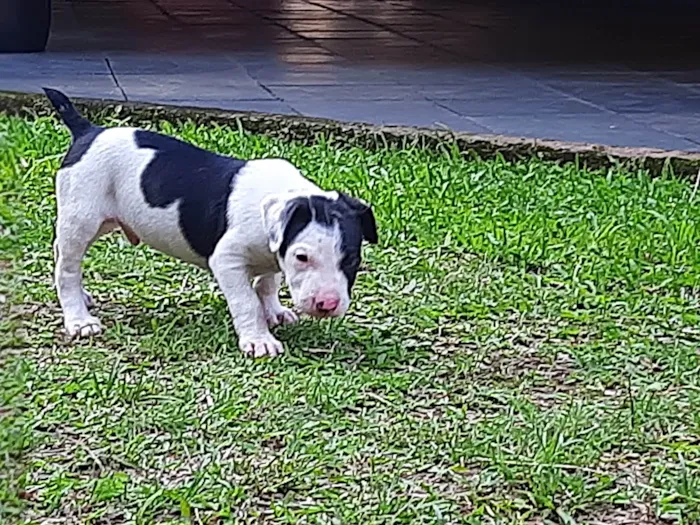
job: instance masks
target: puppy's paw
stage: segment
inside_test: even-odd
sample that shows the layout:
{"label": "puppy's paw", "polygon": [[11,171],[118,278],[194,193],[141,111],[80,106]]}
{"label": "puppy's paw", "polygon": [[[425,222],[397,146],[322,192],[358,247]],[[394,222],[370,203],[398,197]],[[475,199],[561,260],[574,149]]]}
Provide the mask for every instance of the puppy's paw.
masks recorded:
{"label": "puppy's paw", "polygon": [[69,338],[73,339],[80,338],[87,338],[99,335],[102,331],[102,327],[98,319],[93,316],[88,316],[84,318],[74,319],[66,319],[64,324],[65,328],[65,331]]}
{"label": "puppy's paw", "polygon": [[246,355],[258,358],[266,356],[274,357],[280,355],[284,352],[284,348],[281,342],[279,341],[270,334],[258,334],[260,335],[246,336],[239,337],[239,346]]}
{"label": "puppy's paw", "polygon": [[294,324],[299,320],[298,316],[291,309],[280,306],[276,308],[266,308],[266,319],[269,327],[271,328],[280,325]]}

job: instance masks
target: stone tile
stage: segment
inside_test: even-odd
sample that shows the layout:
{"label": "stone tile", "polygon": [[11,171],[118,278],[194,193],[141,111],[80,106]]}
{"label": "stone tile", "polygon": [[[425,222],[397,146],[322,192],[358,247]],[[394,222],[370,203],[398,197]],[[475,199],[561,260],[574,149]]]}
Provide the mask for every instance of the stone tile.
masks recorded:
{"label": "stone tile", "polygon": [[243,65],[226,56],[216,56],[212,57],[206,54],[171,54],[165,57],[159,54],[139,53],[132,52],[124,53],[106,52],[106,57],[109,61],[113,70],[116,75],[201,75],[205,76],[222,75],[228,80],[250,84],[254,84],[254,80],[250,76]]}
{"label": "stone tile", "polygon": [[333,53],[323,48],[321,44],[313,43],[315,42],[305,41],[303,45],[297,45],[279,44],[271,51],[275,54],[286,53],[300,56],[307,55],[313,58],[314,56],[331,57],[335,56]]}
{"label": "stone tile", "polygon": [[314,17],[310,20],[286,19],[274,19],[277,23],[297,33],[308,32],[366,32],[383,31],[372,23],[365,22],[349,17],[339,17],[322,19],[320,20]]}
{"label": "stone tile", "polygon": [[223,56],[229,58],[230,62],[239,64],[247,68],[270,69],[289,67],[284,65],[284,58],[295,58],[299,65],[293,66],[302,70],[309,68],[332,67],[333,62],[341,62],[345,59],[334,55],[318,47],[312,48],[308,46],[300,48],[293,46],[278,45],[267,49],[249,50],[233,53],[226,52]]}
{"label": "stone tile", "polygon": [[269,85],[269,90],[280,99],[293,103],[297,101],[317,100],[330,101],[362,101],[366,103],[383,100],[416,100],[416,90],[410,86],[375,85],[334,85],[312,86],[307,85],[301,86]]}
{"label": "stone tile", "polygon": [[468,99],[444,99],[434,98],[430,93],[426,93],[426,98],[461,115],[471,117],[522,115],[526,116],[551,115],[555,116],[566,115],[598,114],[603,111],[595,107],[555,93],[542,92],[540,96],[533,97],[521,96],[515,89],[513,92],[507,93],[492,94],[487,92],[479,95],[472,92],[472,97]]}
{"label": "stone tile", "polygon": [[621,116],[605,114],[596,114],[592,115],[564,115],[548,117],[538,116],[497,116],[477,117],[472,120],[500,134],[536,138],[551,139],[618,146],[692,150],[698,149],[696,145],[686,140],[655,130],[648,126],[632,121]]}
{"label": "stone tile", "polygon": [[275,65],[269,66],[253,65],[248,67],[248,71],[251,76],[266,86],[314,86],[381,85],[395,85],[394,81],[384,75],[381,68],[343,67],[324,64],[310,64],[308,65],[286,66]]}
{"label": "stone tile", "polygon": [[691,83],[683,83],[682,86],[684,88],[691,91],[694,95],[700,93],[700,83],[695,84]]}
{"label": "stone tile", "polygon": [[236,51],[240,51],[254,47],[270,47],[278,43],[291,44],[297,44],[302,46],[306,43],[304,40],[283,28],[272,28],[264,30],[251,34],[251,30],[246,28],[234,29],[226,27],[219,28],[212,26],[207,26],[205,34],[201,35],[200,42],[204,42],[208,43],[215,42],[219,46],[212,51],[221,51],[225,50]]}
{"label": "stone tile", "polygon": [[656,74],[663,73],[674,73],[686,71],[695,71],[698,69],[697,60],[697,52],[693,53],[692,48],[687,49],[692,53],[689,57],[687,53],[685,55],[679,54],[673,57],[666,56],[652,57],[642,55],[626,61],[627,67],[634,70],[648,72]]}
{"label": "stone tile", "polygon": [[305,65],[312,64],[338,64],[344,62],[343,57],[339,57],[331,54],[300,54],[296,53],[292,50],[287,51],[281,50],[276,53],[276,58],[282,62],[289,64],[301,64]]}
{"label": "stone tile", "polygon": [[293,31],[297,34],[309,39],[332,42],[338,40],[364,41],[378,39],[393,39],[391,32],[379,29],[371,30],[358,30],[352,31],[328,30],[324,31],[316,30],[299,30],[294,27]]}
{"label": "stone tile", "polygon": [[489,132],[487,128],[468,119],[462,118],[432,104],[428,102],[410,101],[378,101],[372,104],[360,101],[346,101],[341,104],[337,104],[330,101],[320,101],[309,100],[291,102],[292,107],[304,115],[344,121],[361,122],[383,125],[399,125],[442,128],[447,128],[452,130],[479,133]]}
{"label": "stone tile", "polygon": [[368,14],[362,17],[363,19],[373,23],[382,25],[401,32],[410,30],[425,31],[429,31],[444,27],[452,29],[456,27],[464,29],[466,24],[463,21],[455,19],[447,19],[441,16],[428,13],[415,13],[410,16],[403,16],[398,19],[391,20],[387,15]]}
{"label": "stone tile", "polygon": [[308,40],[301,37],[288,29],[276,26],[272,26],[275,28],[268,32],[261,32],[257,34],[253,34],[247,35],[247,42],[262,43],[269,45],[281,44],[289,46],[293,46],[301,48],[314,45]]}
{"label": "stone tile", "polygon": [[[260,20],[254,16],[239,12],[234,14],[227,12],[216,14],[189,14],[185,15],[178,13],[177,18],[186,25],[195,26],[199,26],[203,31],[210,27],[223,27],[244,29],[246,26],[250,28],[260,24]],[[235,19],[235,23],[231,22]]]}
{"label": "stone tile", "polygon": [[345,62],[344,58],[329,54],[308,52],[305,50],[298,54],[294,48],[289,49],[281,47],[276,49],[252,51],[248,50],[235,55],[235,61],[245,67],[250,71],[254,69],[259,71],[264,70],[272,71],[276,68],[280,68],[284,70],[291,68],[298,68],[298,71],[306,71],[311,69],[332,68],[341,66]]}
{"label": "stone tile", "polygon": [[256,12],[267,20],[274,21],[286,25],[286,22],[301,23],[305,23],[310,21],[317,22],[326,22],[331,23],[355,21],[357,19],[347,15],[327,10],[328,11],[310,12],[297,11],[285,12],[274,11]]}
{"label": "stone tile", "polygon": [[442,106],[465,116],[512,115],[573,114],[597,113],[601,111],[590,104],[583,103],[526,79],[513,77],[509,81],[500,83],[475,79],[460,86],[421,86],[418,90],[430,100],[434,100]]}
{"label": "stone tile", "polygon": [[265,49],[252,50],[248,49],[234,53],[226,52],[225,56],[229,58],[233,61],[242,65],[247,68],[251,68],[252,67],[261,69],[265,68],[272,69],[279,67],[283,67],[283,62],[277,58],[275,50]]}
{"label": "stone tile", "polygon": [[590,70],[588,67],[572,68],[545,68],[543,67],[517,68],[516,71],[523,76],[532,80],[546,84],[587,83],[619,83],[628,84],[643,83],[651,79],[653,81],[654,77],[648,73],[638,72],[629,70],[609,69],[601,66],[597,69]]}
{"label": "stone tile", "polygon": [[610,110],[621,113],[659,113],[680,114],[689,112],[696,113],[700,112],[700,94],[662,80],[649,79],[640,83],[618,82],[552,82],[548,84],[575,97],[595,104]]}
{"label": "stone tile", "polygon": [[700,114],[676,114],[672,115],[664,114],[650,114],[626,114],[629,119],[639,122],[656,130],[686,139],[696,144],[700,144]]}
{"label": "stone tile", "polygon": [[7,77],[26,77],[31,78],[39,76],[56,75],[93,74],[91,75],[109,74],[109,69],[103,58],[91,56],[86,57],[76,53],[65,54],[59,53],[34,53],[30,54],[0,54],[0,79]]}
{"label": "stone tile", "polygon": [[183,107],[192,107],[209,108],[244,112],[251,111],[264,113],[294,115],[299,114],[290,106],[282,102],[274,100],[245,100],[206,98],[174,98],[158,96],[139,96],[130,100],[142,102]]}
{"label": "stone tile", "polygon": [[0,77],[0,91],[9,91],[31,93],[42,93],[42,87],[48,87],[60,90],[72,97],[98,98],[114,100],[124,100],[123,94],[120,89],[115,85],[111,75],[95,75],[76,77],[70,77],[64,76],[60,77],[48,75],[44,77],[22,78],[12,78]]}
{"label": "stone tile", "polygon": [[434,50],[418,46],[414,47],[410,46],[386,46],[375,49],[370,47],[363,49],[355,49],[351,46],[332,48],[333,51],[346,58],[349,63],[354,64],[399,65],[410,65],[420,68],[442,64],[449,64],[454,63],[454,58]]}
{"label": "stone tile", "polygon": [[682,71],[655,73],[654,74],[671,81],[680,84],[688,84],[696,86],[700,85],[700,66],[698,69]]}
{"label": "stone tile", "polygon": [[306,3],[295,6],[291,5],[288,3],[282,3],[277,7],[273,7],[262,5],[258,2],[250,6],[251,11],[263,16],[279,14],[280,15],[296,15],[302,18],[311,20],[315,17],[333,13],[333,11],[321,6],[309,3]]}
{"label": "stone tile", "polygon": [[229,78],[223,73],[216,73],[191,75],[187,74],[117,75],[118,81],[129,99],[157,96],[172,99],[183,100],[188,98],[197,99],[205,95],[207,99],[218,100],[275,100],[271,94],[256,83],[252,82],[248,83],[236,82],[236,79]]}
{"label": "stone tile", "polygon": [[280,42],[269,48],[273,51],[288,50],[300,54],[319,54],[328,55],[332,53],[323,47],[323,42],[315,42],[311,40],[303,40],[299,42]]}
{"label": "stone tile", "polygon": [[473,85],[478,82],[485,86],[498,86],[518,80],[522,80],[522,78],[509,71],[482,65],[451,67],[430,67],[414,68],[410,66],[400,67],[396,65],[388,65],[383,68],[383,75],[400,85],[411,85],[418,86],[420,90],[426,86],[452,86]]}
{"label": "stone tile", "polygon": [[449,77],[445,80],[439,75],[435,75],[433,82],[415,83],[398,83],[398,85],[407,85],[414,86],[418,92],[435,99],[476,100],[488,99],[493,100],[509,99],[515,96],[527,99],[539,99],[558,92],[523,77],[506,72],[496,74],[481,76],[477,74],[466,74],[462,76],[460,82],[450,82]]}
{"label": "stone tile", "polygon": [[391,6],[381,2],[354,2],[332,3],[315,0],[315,3],[336,11],[360,17],[384,17],[399,21],[403,19],[418,16],[425,16],[423,11],[405,6]]}
{"label": "stone tile", "polygon": [[392,2],[384,0],[380,2],[360,3],[362,2],[350,2],[327,0],[316,0],[316,3],[331,8],[349,11],[358,11],[365,10],[369,12],[374,12],[378,11],[385,12],[414,12],[417,10],[415,6],[416,2],[412,2],[396,1]]}
{"label": "stone tile", "polygon": [[333,50],[335,48],[346,50],[350,45],[352,50],[359,52],[369,50],[376,52],[380,52],[387,48],[425,48],[425,46],[412,40],[398,36],[387,36],[367,39],[363,41],[358,42],[351,38],[344,38],[341,34],[339,37],[323,38],[323,47]]}

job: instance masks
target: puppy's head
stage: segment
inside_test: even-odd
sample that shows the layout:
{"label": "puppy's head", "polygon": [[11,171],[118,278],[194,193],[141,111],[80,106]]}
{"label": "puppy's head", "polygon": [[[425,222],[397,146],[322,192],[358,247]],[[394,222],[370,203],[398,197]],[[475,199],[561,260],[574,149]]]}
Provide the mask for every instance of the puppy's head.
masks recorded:
{"label": "puppy's head", "polygon": [[371,208],[363,202],[339,192],[328,192],[322,195],[301,196],[287,195],[273,195],[265,199],[262,204],[263,223],[268,235],[270,249],[277,257],[297,309],[313,317],[339,317],[345,314],[349,306],[351,292],[361,259],[361,247],[363,239],[373,244],[377,242],[377,235],[375,219]]}

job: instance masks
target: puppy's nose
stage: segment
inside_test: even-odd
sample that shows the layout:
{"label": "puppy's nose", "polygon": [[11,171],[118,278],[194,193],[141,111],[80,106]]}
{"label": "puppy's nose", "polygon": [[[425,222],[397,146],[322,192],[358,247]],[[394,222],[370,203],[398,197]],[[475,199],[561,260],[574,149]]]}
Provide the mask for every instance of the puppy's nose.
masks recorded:
{"label": "puppy's nose", "polygon": [[328,314],[332,312],[336,309],[340,302],[339,296],[333,295],[324,295],[316,298],[315,307],[318,313],[323,315]]}

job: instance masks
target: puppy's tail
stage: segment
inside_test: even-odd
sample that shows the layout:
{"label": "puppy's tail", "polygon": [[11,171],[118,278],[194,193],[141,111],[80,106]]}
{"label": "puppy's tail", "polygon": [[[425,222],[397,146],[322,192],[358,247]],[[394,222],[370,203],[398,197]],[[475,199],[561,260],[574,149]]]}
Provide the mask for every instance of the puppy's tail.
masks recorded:
{"label": "puppy's tail", "polygon": [[86,119],[82,117],[65,94],[57,90],[46,88],[43,89],[52,105],[55,108],[62,120],[69,129],[74,138],[81,136],[92,128],[92,124]]}

